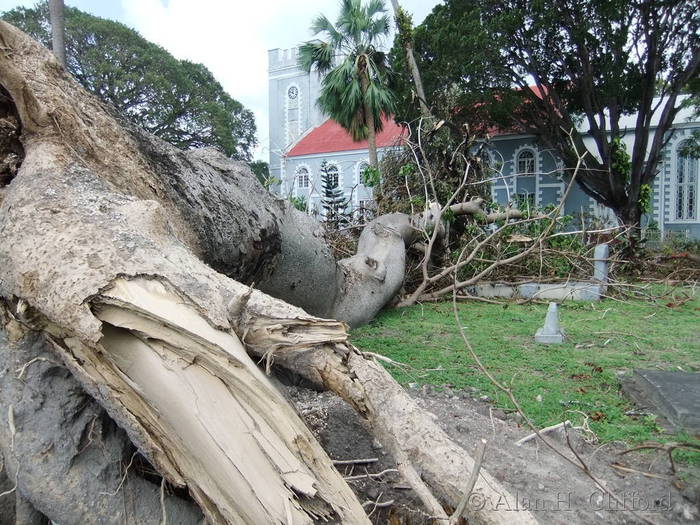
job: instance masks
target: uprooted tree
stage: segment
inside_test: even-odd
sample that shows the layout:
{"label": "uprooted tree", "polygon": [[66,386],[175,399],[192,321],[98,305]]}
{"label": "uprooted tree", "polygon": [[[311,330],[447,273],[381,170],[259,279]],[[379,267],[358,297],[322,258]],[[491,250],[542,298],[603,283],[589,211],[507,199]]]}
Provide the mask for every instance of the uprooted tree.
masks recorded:
{"label": "uprooted tree", "polygon": [[[369,523],[363,508],[308,429],[252,359],[282,366],[341,396],[365,419],[372,434],[392,454],[399,470],[433,517],[446,519],[446,508],[457,508],[474,463],[398,385],[379,364],[348,343],[347,326],[369,321],[401,288],[407,248],[431,225],[438,232],[440,211],[434,208],[412,215],[397,213],[378,217],[363,229],[355,256],[336,262],[322,239],[319,223],[266,192],[245,165],[211,150],[181,151],[127,123],[118,121],[103,103],[82,89],[47,50],[8,23],[0,22],[0,70],[3,160],[0,194],[0,441],[3,474],[12,486],[1,497],[14,497],[18,523],[39,523],[42,515],[61,524],[112,523],[192,523],[308,523],[318,522]],[[505,512],[488,505],[465,510],[470,523],[535,523],[529,512]],[[492,502],[506,494],[500,483],[483,471],[473,490]],[[483,214],[479,201],[453,204],[455,213]],[[121,472],[119,465],[146,464]],[[164,491],[165,482],[183,490]]]}

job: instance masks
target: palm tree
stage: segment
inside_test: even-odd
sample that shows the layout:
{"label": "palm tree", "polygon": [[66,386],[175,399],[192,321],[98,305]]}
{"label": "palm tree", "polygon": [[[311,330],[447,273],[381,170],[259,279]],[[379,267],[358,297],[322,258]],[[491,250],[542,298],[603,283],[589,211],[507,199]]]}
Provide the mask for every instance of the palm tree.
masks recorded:
{"label": "palm tree", "polygon": [[322,111],[341,125],[356,141],[367,139],[369,144],[369,160],[371,166],[377,167],[376,133],[382,129],[381,115],[393,112],[395,99],[388,87],[387,55],[377,47],[389,31],[389,20],[383,0],[370,0],[363,6],[361,0],[341,0],[341,10],[335,25],[324,15],[319,15],[312,23],[311,30],[315,36],[322,35],[326,40],[318,39],[306,42],[300,47],[299,66],[308,72],[314,69],[324,76],[318,103]]}

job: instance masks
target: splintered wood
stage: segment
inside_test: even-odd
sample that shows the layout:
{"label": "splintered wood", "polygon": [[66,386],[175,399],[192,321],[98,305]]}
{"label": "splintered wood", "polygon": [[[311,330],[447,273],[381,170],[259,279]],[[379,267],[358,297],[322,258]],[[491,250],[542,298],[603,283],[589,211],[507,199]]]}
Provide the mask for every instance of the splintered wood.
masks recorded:
{"label": "splintered wood", "polygon": [[95,314],[104,323],[101,353],[85,356],[110,379],[120,401],[140,422],[157,445],[167,452],[168,461],[158,466],[171,474],[171,482],[186,484],[213,523],[311,523],[315,520],[339,519],[345,523],[367,523],[366,519],[342,479],[299,418],[250,359],[235,334],[215,329],[196,310],[162,282],[139,278],[131,280],[118,279],[112,287],[93,300]]}

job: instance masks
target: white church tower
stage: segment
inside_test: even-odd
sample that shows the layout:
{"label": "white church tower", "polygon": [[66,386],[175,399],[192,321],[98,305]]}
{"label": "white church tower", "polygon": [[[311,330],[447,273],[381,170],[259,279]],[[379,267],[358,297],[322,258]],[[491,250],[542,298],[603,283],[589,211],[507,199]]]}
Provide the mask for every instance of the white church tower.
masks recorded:
{"label": "white church tower", "polygon": [[[320,88],[320,77],[314,72],[308,74],[298,67],[299,48],[290,49],[273,49],[268,51],[269,101],[269,127],[270,175],[277,180],[283,180],[284,169],[282,156],[296,140],[308,130],[321,124],[325,119],[316,104]],[[286,190],[281,188],[282,193]]]}

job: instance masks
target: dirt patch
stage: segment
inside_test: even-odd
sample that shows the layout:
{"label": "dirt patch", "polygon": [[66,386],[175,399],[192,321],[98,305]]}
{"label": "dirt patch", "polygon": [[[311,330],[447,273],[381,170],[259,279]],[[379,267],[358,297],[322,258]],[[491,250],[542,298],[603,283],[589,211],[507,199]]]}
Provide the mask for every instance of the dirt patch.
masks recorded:
{"label": "dirt patch", "polygon": [[[626,447],[620,443],[597,445],[586,442],[580,432],[570,431],[569,438],[574,449],[600,481],[624,502],[619,504],[610,498],[578,469],[535,440],[519,447],[514,443],[531,432],[517,423],[517,416],[509,416],[486,403],[472,398],[474,394],[467,391],[436,392],[425,388],[409,390],[421,406],[434,414],[441,427],[457,442],[469,451],[475,451],[482,437],[489,442],[483,466],[512,493],[512,500],[504,498],[499,504],[502,509],[530,507],[541,524],[626,524],[643,523],[642,517],[656,524],[697,523],[700,518],[698,487],[680,484],[672,475],[667,459],[659,455],[636,453],[618,456]],[[345,477],[382,472],[394,468],[393,460],[367,433],[360,419],[351,408],[333,394],[315,392],[298,386],[284,387],[289,398],[334,460],[377,459],[370,463],[338,466]],[[390,470],[381,476],[348,481],[370,512],[373,523],[430,523],[418,500],[398,474]],[[566,456],[574,457],[567,445],[564,432],[549,434]],[[611,464],[621,464],[626,468],[651,473],[653,477],[614,468]],[[638,510],[638,517],[626,511],[625,507]]]}

